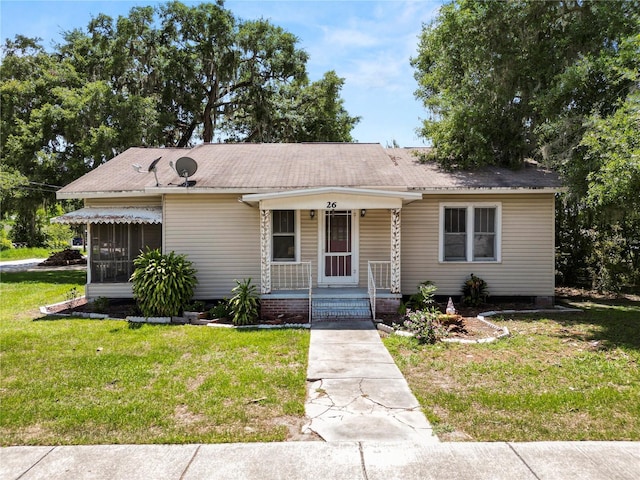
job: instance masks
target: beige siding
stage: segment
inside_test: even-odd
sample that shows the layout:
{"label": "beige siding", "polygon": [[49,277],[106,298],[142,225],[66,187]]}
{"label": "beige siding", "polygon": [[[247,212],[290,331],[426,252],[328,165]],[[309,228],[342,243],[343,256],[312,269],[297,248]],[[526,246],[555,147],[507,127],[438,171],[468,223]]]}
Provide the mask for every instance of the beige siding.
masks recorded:
{"label": "beige siding", "polygon": [[300,233],[301,237],[300,241],[301,251],[301,256],[300,261],[306,262],[310,261],[312,266],[312,275],[313,287],[317,287],[318,273],[317,269],[318,261],[318,224],[319,220],[318,216],[322,212],[316,212],[315,219],[310,219],[309,210],[302,210],[300,213]]}
{"label": "beige siding", "polygon": [[378,210],[367,210],[365,217],[359,218],[359,228],[360,232],[359,247],[359,287],[366,287],[367,283],[368,261],[390,261],[391,235],[391,215],[389,210],[385,209]]}
{"label": "beige siding", "polygon": [[117,298],[133,298],[132,283],[94,283],[86,285],[85,295],[87,299],[93,299],[98,297]]}
{"label": "beige siding", "polygon": [[236,280],[252,278],[252,283],[259,288],[260,276],[259,210],[248,206],[238,201],[237,195],[166,195],[165,200],[164,233],[164,250],[185,254],[198,271],[199,282],[195,296],[204,299],[209,299],[229,297]]}
{"label": "beige siding", "polygon": [[[402,290],[405,295],[415,292],[420,281],[430,280],[436,283],[439,294],[457,296],[464,281],[472,272],[486,280],[491,294],[498,296],[520,295],[527,296],[554,296],[554,194],[520,194],[515,195],[437,196],[429,195],[422,201],[406,205],[402,211]],[[498,263],[439,263],[439,204],[443,202],[502,202],[502,261]]]}
{"label": "beige siding", "polygon": [[90,207],[139,207],[162,206],[162,200],[160,196],[155,197],[149,196],[138,196],[136,197],[126,197],[118,198],[120,197],[108,198],[93,198],[85,200],[85,206]]}

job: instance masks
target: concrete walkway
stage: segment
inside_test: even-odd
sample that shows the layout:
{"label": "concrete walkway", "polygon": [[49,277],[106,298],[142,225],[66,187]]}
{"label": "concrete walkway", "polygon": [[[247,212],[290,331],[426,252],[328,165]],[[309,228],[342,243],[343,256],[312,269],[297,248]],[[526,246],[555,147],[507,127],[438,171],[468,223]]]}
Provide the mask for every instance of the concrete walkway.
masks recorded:
{"label": "concrete walkway", "polygon": [[307,380],[308,389],[306,413],[311,420],[305,429],[317,434],[327,442],[358,441],[392,442],[403,441],[430,443],[438,441],[402,374],[384,345],[376,328],[370,320],[339,321],[314,323],[311,328]]}
{"label": "concrete walkway", "polygon": [[0,480],[216,480],[274,480],[278,479],[313,480],[327,479],[342,480],[436,479],[457,480],[476,479],[519,480],[636,480],[640,471],[640,442],[564,442],[506,443],[433,443],[429,444],[360,442],[291,442],[287,443],[273,443],[198,445],[122,445],[35,447],[8,447],[0,449]]}

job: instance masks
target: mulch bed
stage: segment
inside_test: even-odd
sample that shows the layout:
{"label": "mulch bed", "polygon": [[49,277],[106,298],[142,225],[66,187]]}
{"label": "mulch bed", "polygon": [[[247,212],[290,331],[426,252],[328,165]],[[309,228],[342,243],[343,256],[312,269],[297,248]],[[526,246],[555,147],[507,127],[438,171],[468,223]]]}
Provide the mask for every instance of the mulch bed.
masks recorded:
{"label": "mulch bed", "polygon": [[106,308],[96,309],[94,305],[90,303],[83,297],[72,302],[71,306],[67,305],[62,305],[55,307],[50,306],[49,311],[53,313],[69,315],[80,313],[96,313],[107,314],[109,318],[120,319],[124,319],[128,316],[141,314],[135,302],[128,300],[111,300]]}
{"label": "mulch bed", "polygon": [[[494,337],[499,333],[499,331],[474,316],[463,316],[461,319],[460,324],[462,328],[457,328],[449,332],[447,338],[454,338],[468,340],[477,340],[485,338]],[[400,315],[384,315],[381,319],[385,325],[391,326],[395,325],[401,325],[403,320]],[[479,311],[485,311],[484,309]]]}

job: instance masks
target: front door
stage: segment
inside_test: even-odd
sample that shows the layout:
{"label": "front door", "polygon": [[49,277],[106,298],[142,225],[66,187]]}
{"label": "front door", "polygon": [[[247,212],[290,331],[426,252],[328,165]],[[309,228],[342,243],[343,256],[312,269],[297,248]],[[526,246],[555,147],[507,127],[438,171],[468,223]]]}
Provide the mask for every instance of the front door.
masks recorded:
{"label": "front door", "polygon": [[320,283],[326,285],[354,285],[358,283],[358,264],[357,249],[358,245],[357,232],[357,218],[352,211],[332,211],[324,212],[322,227],[322,257],[320,263]]}

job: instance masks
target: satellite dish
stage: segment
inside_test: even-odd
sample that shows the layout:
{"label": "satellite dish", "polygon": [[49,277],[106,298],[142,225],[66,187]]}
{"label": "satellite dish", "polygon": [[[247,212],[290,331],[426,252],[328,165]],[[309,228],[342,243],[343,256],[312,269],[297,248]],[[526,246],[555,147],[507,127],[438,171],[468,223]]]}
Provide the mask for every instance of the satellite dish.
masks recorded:
{"label": "satellite dish", "polygon": [[155,179],[156,183],[156,187],[160,186],[159,185],[159,183],[157,175],[157,170],[156,166],[158,162],[162,157],[159,157],[153,161],[148,168],[148,172],[153,172],[154,174]]}
{"label": "satellite dish", "polygon": [[175,169],[178,174],[185,179],[184,186],[189,186],[188,178],[196,173],[197,169],[197,164],[195,160],[190,157],[182,157],[177,160],[175,165]]}
{"label": "satellite dish", "polygon": [[159,157],[153,161],[148,168],[148,172],[155,171],[156,166],[158,162],[162,157]]}

